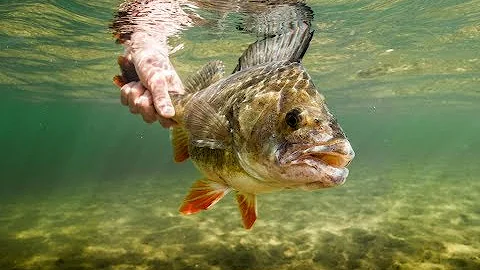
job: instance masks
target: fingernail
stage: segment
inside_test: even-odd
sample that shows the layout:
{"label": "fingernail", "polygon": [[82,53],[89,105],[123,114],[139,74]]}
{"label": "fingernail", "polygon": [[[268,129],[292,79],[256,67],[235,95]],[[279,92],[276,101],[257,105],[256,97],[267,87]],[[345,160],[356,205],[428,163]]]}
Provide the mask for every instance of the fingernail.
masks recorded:
{"label": "fingernail", "polygon": [[164,117],[173,116],[175,113],[174,108],[171,106],[166,105],[161,108],[161,112],[163,113],[161,113]]}

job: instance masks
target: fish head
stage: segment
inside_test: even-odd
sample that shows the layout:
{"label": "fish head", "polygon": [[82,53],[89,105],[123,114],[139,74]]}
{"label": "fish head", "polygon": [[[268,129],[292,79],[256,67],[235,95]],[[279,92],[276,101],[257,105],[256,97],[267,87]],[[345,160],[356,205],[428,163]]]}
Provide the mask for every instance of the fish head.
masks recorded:
{"label": "fish head", "polygon": [[314,189],[330,187],[340,185],[344,183],[349,173],[347,167],[355,155],[350,143],[334,116],[329,112],[325,103],[321,103],[321,106],[311,106],[317,104],[292,106],[282,113],[278,119],[279,125],[278,133],[279,137],[273,158],[277,167],[278,178],[291,183],[300,184],[301,187],[308,189]]}
{"label": "fish head", "polygon": [[[282,84],[279,91],[274,91],[258,96],[258,100],[251,102],[250,122],[250,129],[246,136],[241,156],[242,162],[251,174],[260,179],[265,179],[269,184],[289,188],[320,189],[340,185],[344,183],[348,175],[347,165],[351,162],[355,155],[350,143],[335,117],[329,112],[323,96],[316,89],[308,75],[303,74],[298,79]],[[259,102],[261,106],[256,106]]]}

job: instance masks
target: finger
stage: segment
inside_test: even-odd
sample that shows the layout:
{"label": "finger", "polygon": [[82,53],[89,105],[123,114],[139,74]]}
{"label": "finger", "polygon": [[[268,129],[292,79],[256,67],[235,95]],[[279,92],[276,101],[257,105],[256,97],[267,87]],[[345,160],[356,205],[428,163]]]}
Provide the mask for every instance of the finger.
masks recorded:
{"label": "finger", "polygon": [[176,125],[178,125],[176,124],[178,123],[173,120],[169,118],[164,118],[160,116],[158,116],[159,123],[163,126],[161,127],[168,128],[172,127]]}
{"label": "finger", "polygon": [[153,107],[153,98],[151,93],[152,92],[146,89],[142,95],[143,96],[140,96],[144,98],[144,102],[149,105],[152,105]]}
{"label": "finger", "polygon": [[128,106],[128,95],[130,94],[132,86],[137,82],[130,82],[121,87],[121,103],[126,106]]}
{"label": "finger", "polygon": [[139,111],[143,118],[145,122],[150,123],[152,123],[156,121],[158,116],[153,105],[152,97],[150,93],[150,91],[146,90],[143,95],[139,97],[136,101],[138,105]]}
{"label": "finger", "polygon": [[157,115],[155,114],[155,110],[153,106],[152,104],[152,106],[144,107],[140,107],[140,114],[141,114],[143,119],[145,122],[150,124],[156,121],[157,119]]}
{"label": "finger", "polygon": [[175,111],[173,105],[169,96],[168,95],[160,98],[158,97],[154,99],[155,103],[155,107],[158,112],[162,117],[169,118],[173,117],[175,115]]}
{"label": "finger", "polygon": [[[149,124],[151,124],[155,122],[156,120],[156,116],[153,118],[149,118],[149,116],[144,115],[146,114],[141,114],[144,121],[145,122]],[[152,108],[153,110],[153,105]]]}
{"label": "finger", "polygon": [[175,115],[175,111],[172,104],[168,91],[170,87],[167,85],[167,81],[163,75],[166,74],[157,73],[151,77],[153,84],[151,88],[151,93],[153,98],[153,102],[156,110],[159,114],[161,116],[165,118],[170,118]]}
{"label": "finger", "polygon": [[144,93],[145,89],[141,83],[140,82],[136,82],[138,83],[133,84],[131,88],[130,87],[130,92],[128,95],[128,104],[132,113],[137,113],[139,112],[139,108],[135,101]]}

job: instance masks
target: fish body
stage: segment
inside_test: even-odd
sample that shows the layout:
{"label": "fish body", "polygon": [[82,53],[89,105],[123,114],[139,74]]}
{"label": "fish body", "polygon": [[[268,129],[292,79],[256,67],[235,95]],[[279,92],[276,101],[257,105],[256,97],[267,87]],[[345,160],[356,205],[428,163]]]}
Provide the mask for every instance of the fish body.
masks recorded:
{"label": "fish body", "polygon": [[[251,228],[257,217],[256,194],[295,188],[311,190],[336,186],[343,184],[348,176],[347,166],[354,157],[354,153],[350,144],[343,131],[326,106],[325,99],[317,90],[311,78],[301,63],[302,58],[314,33],[307,28],[301,28],[287,35],[252,44],[240,59],[234,73],[222,79],[223,67],[220,61],[211,62],[185,82],[186,94],[172,96],[176,113],[174,119],[179,124],[172,129],[172,141],[176,161],[180,162],[190,158],[204,176],[193,184],[180,209],[183,214],[192,214],[211,207],[230,191],[235,191],[245,229]],[[270,54],[264,54],[268,50]]]}

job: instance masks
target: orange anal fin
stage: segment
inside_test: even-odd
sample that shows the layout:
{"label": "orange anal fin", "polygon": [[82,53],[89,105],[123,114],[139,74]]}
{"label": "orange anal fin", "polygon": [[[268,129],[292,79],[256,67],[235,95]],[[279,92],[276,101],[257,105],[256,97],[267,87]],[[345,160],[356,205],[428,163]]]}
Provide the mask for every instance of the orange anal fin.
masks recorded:
{"label": "orange anal fin", "polygon": [[242,218],[244,227],[247,229],[251,228],[255,222],[257,217],[256,200],[256,195],[254,194],[247,194],[237,193],[236,196],[239,208]]}
{"label": "orange anal fin", "polygon": [[177,162],[182,162],[189,158],[188,145],[188,135],[184,129],[180,127],[173,127],[171,133],[171,139],[173,147],[174,157],[174,161]]}
{"label": "orange anal fin", "polygon": [[230,191],[230,187],[206,179],[202,179],[195,182],[192,186],[189,193],[185,198],[179,210],[183,214],[187,215],[196,213],[202,210],[207,210],[226,195]]}

